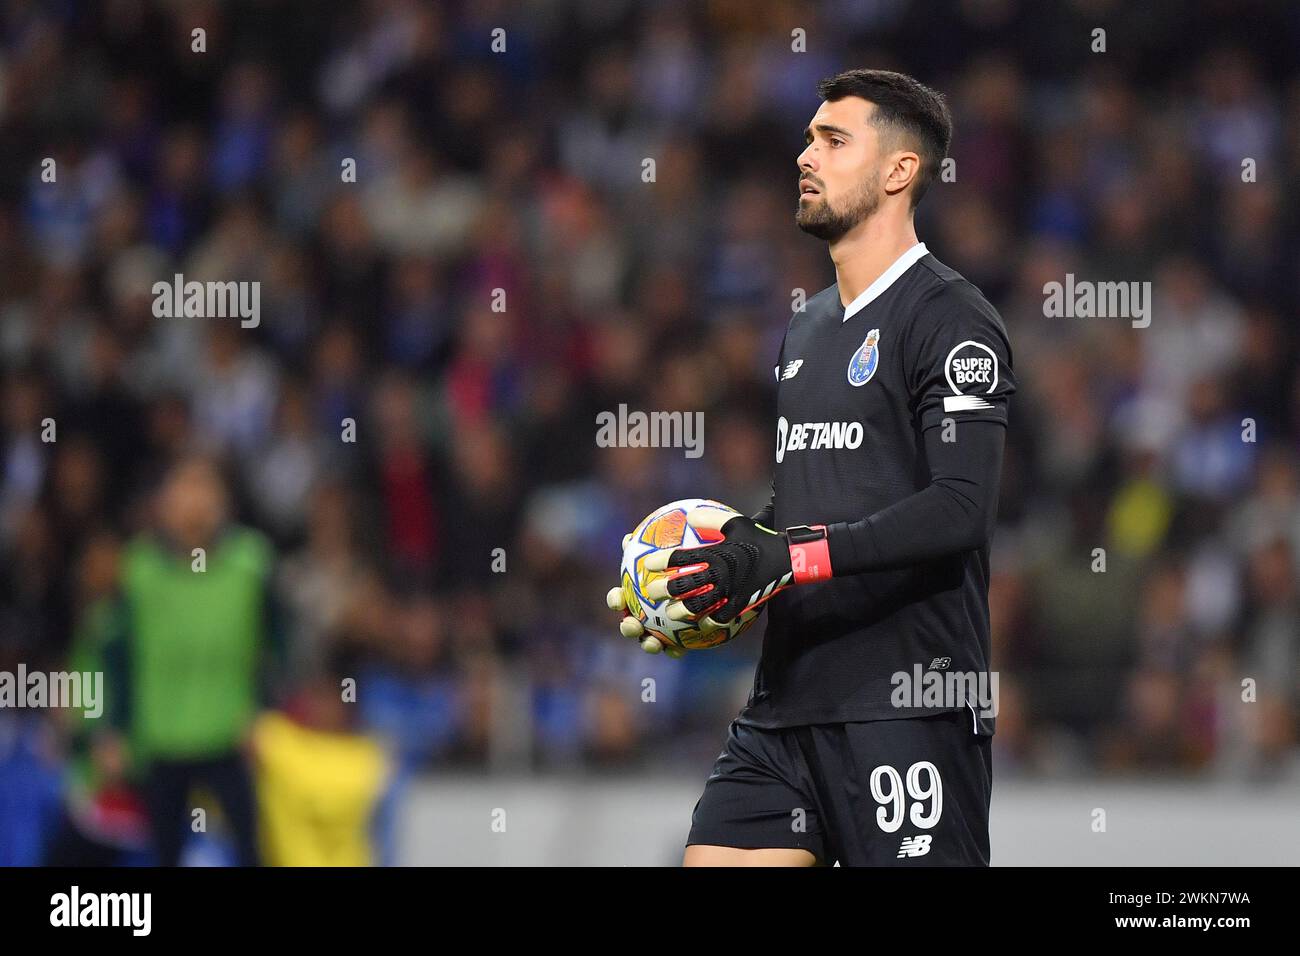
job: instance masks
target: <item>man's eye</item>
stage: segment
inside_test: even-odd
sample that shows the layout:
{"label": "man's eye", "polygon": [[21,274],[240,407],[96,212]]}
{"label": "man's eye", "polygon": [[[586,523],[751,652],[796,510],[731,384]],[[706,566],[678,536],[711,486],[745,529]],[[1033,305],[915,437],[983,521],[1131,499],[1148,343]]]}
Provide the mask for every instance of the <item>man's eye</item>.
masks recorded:
{"label": "man's eye", "polygon": [[842,145],[844,141],[834,137],[830,139],[831,146],[837,146]]}

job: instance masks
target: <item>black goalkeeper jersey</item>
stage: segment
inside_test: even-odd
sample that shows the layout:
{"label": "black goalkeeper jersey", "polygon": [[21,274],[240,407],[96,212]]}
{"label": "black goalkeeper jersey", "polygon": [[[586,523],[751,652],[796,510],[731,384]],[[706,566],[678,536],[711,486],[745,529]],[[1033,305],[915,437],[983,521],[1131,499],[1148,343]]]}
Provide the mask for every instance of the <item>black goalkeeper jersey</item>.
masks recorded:
{"label": "black goalkeeper jersey", "polygon": [[[1009,343],[1000,317],[977,288],[917,245],[845,309],[835,284],[814,296],[789,322],[776,369],[778,408],[772,502],[763,514],[772,528],[859,521],[924,490],[932,481],[925,431],[945,428],[954,454],[961,454],[960,431],[967,422],[1007,423],[1008,398],[1015,390]],[[767,728],[933,715],[938,710],[966,710],[977,732],[992,735],[995,721],[978,703],[915,706],[918,700],[895,675],[906,674],[911,681],[931,670],[989,677],[988,544],[886,570],[874,570],[788,588],[768,602],[766,634],[750,698],[738,721]],[[928,528],[898,528],[896,533],[926,537]],[[983,424],[982,436],[1002,436]]]}

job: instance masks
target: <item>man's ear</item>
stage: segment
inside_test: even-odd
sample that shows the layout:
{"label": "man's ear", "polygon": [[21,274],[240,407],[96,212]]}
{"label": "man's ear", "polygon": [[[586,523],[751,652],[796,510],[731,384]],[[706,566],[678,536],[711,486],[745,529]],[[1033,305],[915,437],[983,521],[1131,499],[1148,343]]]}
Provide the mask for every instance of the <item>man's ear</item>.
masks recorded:
{"label": "man's ear", "polygon": [[911,151],[900,151],[893,154],[892,161],[885,178],[884,187],[887,195],[895,195],[906,189],[919,174],[920,160],[918,153]]}

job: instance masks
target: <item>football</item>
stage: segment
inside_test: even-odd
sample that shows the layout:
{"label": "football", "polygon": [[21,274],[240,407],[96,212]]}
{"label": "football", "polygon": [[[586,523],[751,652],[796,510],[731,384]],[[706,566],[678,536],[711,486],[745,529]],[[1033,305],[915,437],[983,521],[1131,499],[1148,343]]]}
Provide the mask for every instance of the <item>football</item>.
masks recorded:
{"label": "football", "polygon": [[695,546],[721,540],[720,533],[705,530],[698,532],[686,523],[687,514],[694,508],[715,508],[730,514],[740,514],[735,509],[711,499],[691,498],[672,502],[657,509],[641,521],[629,536],[622,557],[620,580],[625,604],[629,612],[640,621],[646,632],[659,638],[666,647],[696,650],[719,646],[732,640],[751,626],[757,614],[744,615],[728,625],[704,634],[695,623],[668,619],[666,608],[673,598],[665,598],[656,603],[645,596],[648,583],[668,573],[648,571],[645,567],[645,559],[656,551]]}

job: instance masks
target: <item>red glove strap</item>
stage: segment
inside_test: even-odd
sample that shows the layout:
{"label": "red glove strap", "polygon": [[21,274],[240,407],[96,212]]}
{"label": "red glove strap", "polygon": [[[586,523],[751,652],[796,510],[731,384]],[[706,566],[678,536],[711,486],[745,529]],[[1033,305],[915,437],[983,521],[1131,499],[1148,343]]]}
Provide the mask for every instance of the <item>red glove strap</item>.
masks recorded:
{"label": "red glove strap", "polygon": [[[816,541],[798,544],[793,543],[789,546],[795,585],[829,579],[833,576],[830,559],[828,538],[824,537]],[[825,525],[811,525],[813,529],[825,530]]]}

